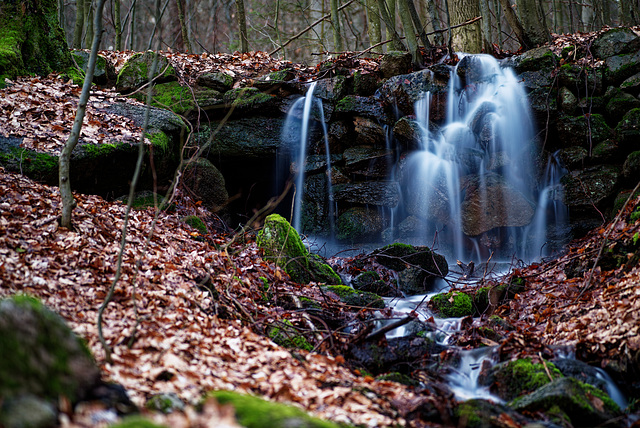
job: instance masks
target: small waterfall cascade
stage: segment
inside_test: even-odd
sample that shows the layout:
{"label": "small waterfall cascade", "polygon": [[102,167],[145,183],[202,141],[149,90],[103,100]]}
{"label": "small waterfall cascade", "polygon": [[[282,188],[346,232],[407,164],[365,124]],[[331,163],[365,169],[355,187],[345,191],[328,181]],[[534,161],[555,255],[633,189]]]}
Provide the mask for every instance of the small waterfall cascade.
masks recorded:
{"label": "small waterfall cascade", "polygon": [[305,182],[305,168],[307,167],[308,149],[314,134],[312,130],[317,123],[321,126],[325,150],[325,155],[327,183],[328,210],[327,214],[331,235],[334,236],[334,205],[331,175],[331,159],[329,145],[328,132],[321,99],[314,96],[317,81],[310,83],[305,96],[298,99],[294,102],[287,114],[287,118],[283,130],[283,137],[294,156],[296,173],[295,178],[295,190],[293,204],[293,214],[292,225],[296,230],[301,231],[302,223],[302,210]]}
{"label": "small waterfall cascade", "polygon": [[481,372],[484,368],[492,366],[497,362],[494,353],[495,348],[486,347],[469,350],[461,350],[459,353],[460,360],[456,368],[451,370],[447,377],[450,388],[458,400],[466,400],[479,398],[489,400],[500,403],[502,400],[490,393],[489,388],[478,386],[478,379]]}
{"label": "small waterfall cascade", "polygon": [[452,72],[449,83],[445,122],[440,129],[430,123],[431,94],[427,92],[415,105],[415,115],[421,129],[422,142],[419,150],[409,155],[401,177],[408,213],[424,221],[421,239],[429,243],[436,237],[442,251],[460,260],[480,260],[495,251],[528,259],[529,246],[543,245],[538,242],[527,242],[523,229],[530,236],[544,236],[548,221],[561,219],[560,213],[548,215],[551,200],[549,196],[559,181],[560,170],[549,165],[545,174],[546,183],[538,198],[533,162],[534,135],[531,116],[525,91],[512,70],[501,68],[496,59],[487,55],[470,55],[464,57]]}

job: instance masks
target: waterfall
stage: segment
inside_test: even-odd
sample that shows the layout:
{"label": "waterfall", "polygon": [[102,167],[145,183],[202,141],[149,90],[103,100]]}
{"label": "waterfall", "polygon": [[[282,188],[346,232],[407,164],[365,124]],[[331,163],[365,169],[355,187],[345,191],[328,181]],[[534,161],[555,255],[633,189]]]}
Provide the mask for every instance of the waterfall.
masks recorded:
{"label": "waterfall", "polygon": [[[543,245],[549,220],[564,221],[564,217],[559,212],[549,213],[550,194],[557,185],[561,171],[557,168],[546,172],[542,191],[538,192],[533,168],[534,138],[533,122],[524,89],[512,70],[501,68],[496,59],[487,55],[470,55],[464,57],[451,73],[446,109],[446,121],[440,129],[430,123],[431,94],[427,92],[415,105],[415,115],[422,131],[420,150],[409,155],[402,176],[404,195],[409,213],[423,220],[425,227],[419,233],[423,242],[438,241],[440,250],[460,260],[477,260],[488,257],[492,252],[500,252],[503,257],[515,256],[530,261]],[[541,237],[542,241],[527,240],[527,236]],[[556,197],[552,204],[561,204]]]}

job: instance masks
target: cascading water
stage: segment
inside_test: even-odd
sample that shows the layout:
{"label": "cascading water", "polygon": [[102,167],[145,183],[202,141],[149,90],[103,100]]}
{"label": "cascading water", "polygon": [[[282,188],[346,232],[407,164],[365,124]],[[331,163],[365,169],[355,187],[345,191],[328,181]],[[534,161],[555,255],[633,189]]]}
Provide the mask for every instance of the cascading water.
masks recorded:
{"label": "cascading water", "polygon": [[[440,250],[460,260],[479,260],[488,257],[492,251],[501,251],[503,255],[513,255],[530,260],[532,253],[537,252],[544,242],[527,242],[521,229],[526,228],[529,236],[544,236],[548,218],[546,205],[548,191],[543,189],[537,205],[535,176],[533,172],[533,135],[532,120],[524,89],[512,70],[502,68],[494,58],[486,55],[465,56],[451,74],[446,111],[448,115],[442,128],[438,129],[429,123],[429,109],[432,94],[427,93],[415,105],[416,118],[422,129],[421,149],[408,157],[402,176],[404,195],[408,213],[423,220],[422,241],[430,242],[436,235]],[[544,189],[550,189],[558,182],[550,183]],[[536,217],[536,205],[541,206]]]}

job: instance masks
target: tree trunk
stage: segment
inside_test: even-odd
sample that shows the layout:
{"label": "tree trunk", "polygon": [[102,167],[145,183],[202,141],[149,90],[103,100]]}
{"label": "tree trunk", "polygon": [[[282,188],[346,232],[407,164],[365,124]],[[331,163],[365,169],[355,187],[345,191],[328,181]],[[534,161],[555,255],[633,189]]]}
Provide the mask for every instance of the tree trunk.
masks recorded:
{"label": "tree trunk", "polygon": [[524,36],[529,48],[547,43],[551,40],[551,36],[547,27],[545,15],[541,5],[541,0],[519,0],[518,5],[519,7],[518,11],[520,22],[524,31]]}
{"label": "tree trunk", "polygon": [[93,8],[93,0],[85,0],[84,10],[85,14],[85,26],[86,30],[85,37],[85,43],[82,44],[85,46],[93,46],[94,28],[94,24],[93,19],[94,15]]}
{"label": "tree trunk", "polygon": [[[368,24],[368,33],[370,42],[370,46],[374,46],[381,42],[381,25],[378,4],[377,0],[366,0]],[[381,53],[383,48],[379,47],[373,49],[372,52],[377,53]]]}
{"label": "tree trunk", "polygon": [[[385,24],[387,33],[387,38],[393,40],[392,45],[394,50],[402,51],[406,49],[405,48],[398,34],[395,29],[394,21],[392,21],[391,15],[387,9],[387,3],[383,0],[378,0],[378,6],[381,17]],[[395,1],[394,3],[394,11],[395,9]],[[395,15],[392,16],[395,18]]]}
{"label": "tree trunk", "polygon": [[58,19],[60,27],[64,30],[66,28],[65,9],[65,5],[64,0],[58,0]]}
{"label": "tree trunk", "polygon": [[76,203],[71,190],[70,175],[70,168],[71,154],[78,142],[89,97],[97,56],[98,49],[100,44],[102,31],[102,16],[105,0],[98,0],[98,3],[95,16],[95,32],[83,86],[76,114],[71,133],[63,148],[59,158],[59,183],[62,205],[62,211],[60,225],[68,229],[72,229],[71,220],[71,215]]}
{"label": "tree trunk", "polygon": [[427,6],[430,19],[433,29],[436,32],[433,37],[434,44],[440,46],[444,44],[444,40],[443,33],[439,31],[440,29],[440,17],[437,9],[435,1],[429,1]]}
{"label": "tree trunk", "polygon": [[485,52],[490,52],[492,40],[491,35],[491,16],[489,4],[488,0],[479,0],[479,4],[482,17],[481,25],[483,40],[483,45]]}
{"label": "tree trunk", "polygon": [[121,5],[120,0],[114,0],[114,19],[115,41],[115,51],[122,51],[122,38],[121,15]]}
{"label": "tree trunk", "polygon": [[[181,31],[184,48],[186,52],[192,53],[192,50],[188,35],[185,18],[184,12],[184,8],[182,4],[182,0],[176,0],[176,4],[178,9],[178,15]],[[245,39],[246,37],[246,26],[245,28]]]}
{"label": "tree trunk", "polygon": [[[482,51],[482,36],[480,22],[476,21],[475,23],[456,28],[452,30],[452,47],[454,51],[460,51],[470,53],[478,53]],[[449,13],[451,17],[451,26],[458,25],[477,17],[480,16],[479,0],[449,0]]]}
{"label": "tree trunk", "polygon": [[531,47],[528,42],[525,38],[524,30],[518,18],[513,10],[510,5],[509,0],[499,0],[506,20],[509,25],[514,32],[518,40],[522,47],[526,49]]}
{"label": "tree trunk", "polygon": [[76,14],[74,30],[73,39],[73,49],[81,49],[82,45],[82,38],[84,27],[85,16],[84,11],[84,6],[85,0],[76,0]]}
{"label": "tree trunk", "polygon": [[334,51],[341,52],[344,50],[343,44],[343,40],[341,32],[341,26],[338,11],[338,0],[330,0],[331,14],[331,19],[333,30],[334,47]]}
{"label": "tree trunk", "polygon": [[426,50],[431,50],[431,44],[427,36],[422,23],[415,5],[414,0],[400,0],[402,1],[406,1],[408,9],[410,13],[411,19],[416,30],[416,32]]}
{"label": "tree trunk", "polygon": [[421,66],[422,62],[418,50],[416,34],[410,14],[409,8],[406,0],[399,0],[399,12],[409,50],[412,56],[412,63],[416,66]]}
{"label": "tree trunk", "polygon": [[241,52],[248,52],[247,26],[245,10],[244,0],[236,0],[238,19],[239,34],[240,38]]}

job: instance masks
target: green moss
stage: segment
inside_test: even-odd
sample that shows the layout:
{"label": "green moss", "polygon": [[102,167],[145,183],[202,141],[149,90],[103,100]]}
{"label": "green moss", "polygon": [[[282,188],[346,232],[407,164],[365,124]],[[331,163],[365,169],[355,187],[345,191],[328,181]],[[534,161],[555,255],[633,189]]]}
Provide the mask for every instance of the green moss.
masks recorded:
{"label": "green moss", "polygon": [[111,428],[168,428],[164,425],[158,425],[147,419],[143,417],[139,416],[131,416],[126,418],[121,422],[111,426]]}
{"label": "green moss", "polygon": [[277,214],[272,214],[267,217],[263,229],[258,233],[256,241],[259,247],[263,249],[266,258],[274,260],[278,266],[283,267],[288,274],[295,280],[299,282],[308,282],[310,277],[309,272],[309,253],[296,231],[285,218]]}
{"label": "green moss", "polygon": [[107,143],[103,143],[99,144],[85,144],[81,147],[85,150],[86,155],[90,158],[98,158],[103,156],[107,156],[115,152],[119,149],[117,144]]}
{"label": "green moss", "polygon": [[459,292],[451,292],[447,293],[441,293],[432,297],[430,302],[439,316],[449,318],[458,318],[473,315],[473,306],[472,299],[467,294]]}
{"label": "green moss", "polygon": [[[160,209],[172,210],[176,207],[171,206],[166,208],[163,203],[164,199],[162,195],[156,194],[150,191],[143,191],[134,193],[134,198],[132,204],[132,208],[136,209],[140,209],[155,208],[157,202]],[[124,204],[128,204],[128,196],[124,196],[117,199]]]}
{"label": "green moss", "polygon": [[3,83],[5,77],[12,79],[24,72],[24,66],[20,50],[20,46],[24,39],[24,34],[21,30],[21,19],[7,19],[3,17],[5,6],[0,5],[0,28],[3,28],[0,32],[0,79]]}
{"label": "green moss", "polygon": [[208,232],[206,224],[198,217],[194,215],[183,218],[183,222],[195,229],[200,233],[205,236]]}
{"label": "green moss", "polygon": [[[168,82],[155,85],[152,92],[152,101],[150,105],[161,108],[168,109],[179,115],[185,115],[201,106],[208,105],[210,100],[219,100],[221,96],[220,92],[212,89],[204,89],[200,88],[194,91],[192,88],[180,85],[178,82]],[[132,97],[144,103],[147,97],[146,91],[133,93]]]}
{"label": "green moss", "polygon": [[51,183],[56,183],[58,175],[58,157],[45,153],[41,153],[15,146],[5,151],[0,152],[0,165],[11,171],[20,172],[36,180]]}
{"label": "green moss", "polygon": [[388,373],[379,376],[375,379],[385,381],[391,381],[402,384],[408,386],[412,386],[414,387],[419,386],[419,382],[413,379],[405,374],[397,372],[391,372],[393,373]]}
{"label": "green moss", "polygon": [[304,309],[305,308],[310,308],[321,309],[322,307],[320,303],[315,300],[305,297],[300,297],[299,299]]}
{"label": "green moss", "polygon": [[177,410],[184,410],[185,405],[175,393],[160,393],[153,396],[149,398],[145,404],[145,407],[150,410],[157,411],[167,414],[171,413]]}
{"label": "green moss", "polygon": [[342,285],[334,285],[326,287],[326,290],[330,291],[339,296],[341,301],[348,305],[353,306],[360,307],[381,308],[385,308],[384,300],[376,294],[369,292],[361,291],[357,291],[348,286]]}
{"label": "green moss", "polygon": [[161,154],[165,154],[169,153],[170,149],[170,141],[169,136],[165,133],[161,131],[153,131],[155,132],[147,133],[144,136],[150,140],[154,148],[158,150]]}
{"label": "green moss", "polygon": [[563,377],[562,373],[551,362],[539,363],[533,364],[529,358],[523,358],[503,364],[496,368],[494,375],[499,388],[501,392],[500,396],[509,400],[516,398],[517,396],[531,392],[551,382],[546,370],[548,370],[554,380]]}
{"label": "green moss", "polygon": [[470,428],[483,428],[488,426],[485,422],[480,416],[480,413],[477,408],[474,401],[468,401],[460,403],[455,409],[454,412],[454,416],[460,421],[459,426]]}
{"label": "green moss", "polygon": [[336,112],[339,112],[346,113],[354,111],[354,110],[356,106],[356,97],[352,95],[348,95],[341,99],[336,105]]}
{"label": "green moss", "polygon": [[277,428],[288,427],[311,428],[338,428],[338,425],[331,422],[318,419],[310,416],[300,409],[289,405],[267,401],[257,397],[238,393],[230,391],[215,391],[208,394],[208,396],[213,397],[221,404],[229,404],[234,407],[239,424],[247,428]]}

